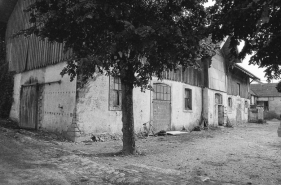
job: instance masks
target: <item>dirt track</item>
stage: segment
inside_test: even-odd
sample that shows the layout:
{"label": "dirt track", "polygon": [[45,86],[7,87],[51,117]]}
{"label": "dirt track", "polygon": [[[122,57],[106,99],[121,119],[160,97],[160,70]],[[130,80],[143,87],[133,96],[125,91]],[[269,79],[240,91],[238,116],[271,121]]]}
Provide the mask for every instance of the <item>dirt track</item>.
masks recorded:
{"label": "dirt track", "polygon": [[171,169],[179,171],[188,178],[193,178],[197,176],[205,176],[223,183],[242,184],[259,184],[263,185],[272,184],[281,184],[281,139],[277,135],[277,129],[280,121],[268,121],[268,124],[258,124],[250,123],[233,128],[223,128],[218,130],[195,132],[185,135],[177,136],[155,137],[150,137],[145,140],[138,140],[137,145],[145,155],[136,157],[126,157],[114,156],[114,153],[122,148],[122,142],[96,143],[89,145],[74,145],[70,148],[83,151],[90,154],[90,156],[96,156],[98,161],[120,167],[125,167],[129,165],[138,166],[144,165],[166,169]]}
{"label": "dirt track", "polygon": [[122,145],[121,141],[104,142],[91,142],[78,144],[56,140],[46,139],[42,138],[42,133],[36,133],[21,131],[14,129],[0,129],[0,184],[104,184],[202,184],[225,185],[238,184],[259,184],[264,185],[277,184],[281,184],[281,138],[278,138],[276,133],[279,122],[268,122],[268,124],[247,124],[232,128],[223,128],[215,130],[196,132],[178,136],[150,137],[146,139],[141,139],[136,142],[143,154],[138,156],[121,156],[116,153],[121,150]]}

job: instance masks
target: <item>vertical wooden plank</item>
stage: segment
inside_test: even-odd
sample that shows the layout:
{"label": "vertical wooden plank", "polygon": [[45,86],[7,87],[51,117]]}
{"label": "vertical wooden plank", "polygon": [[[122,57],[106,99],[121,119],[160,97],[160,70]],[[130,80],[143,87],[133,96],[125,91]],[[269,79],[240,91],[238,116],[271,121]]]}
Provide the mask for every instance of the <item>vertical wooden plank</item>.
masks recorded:
{"label": "vertical wooden plank", "polygon": [[47,60],[48,50],[48,42],[46,38],[44,41],[44,57],[42,66],[46,66],[44,65],[47,64]]}
{"label": "vertical wooden plank", "polygon": [[59,62],[63,61],[62,60],[63,44],[61,44],[63,43],[59,44]]}

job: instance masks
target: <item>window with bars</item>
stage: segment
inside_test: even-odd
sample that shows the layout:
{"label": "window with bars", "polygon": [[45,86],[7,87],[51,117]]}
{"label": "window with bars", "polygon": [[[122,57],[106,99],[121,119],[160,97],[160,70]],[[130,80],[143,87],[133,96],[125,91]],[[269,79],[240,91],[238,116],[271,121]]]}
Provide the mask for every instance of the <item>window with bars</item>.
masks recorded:
{"label": "window with bars", "polygon": [[170,86],[163,84],[154,84],[153,87],[153,99],[155,100],[170,101],[171,101],[171,90]]}
{"label": "window with bars", "polygon": [[192,90],[190,89],[185,88],[184,101],[185,101],[184,104],[185,105],[184,109],[187,110],[192,110]]}
{"label": "window with bars", "polygon": [[114,77],[113,80],[113,106],[117,107],[121,106],[122,91],[121,86],[121,82],[120,78]]}

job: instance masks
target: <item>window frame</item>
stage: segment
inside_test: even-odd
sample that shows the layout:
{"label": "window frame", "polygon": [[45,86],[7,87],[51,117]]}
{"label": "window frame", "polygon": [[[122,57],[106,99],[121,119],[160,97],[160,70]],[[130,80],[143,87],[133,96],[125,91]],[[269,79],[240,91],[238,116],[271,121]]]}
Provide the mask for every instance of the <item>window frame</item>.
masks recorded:
{"label": "window frame", "polygon": [[[186,111],[192,111],[193,109],[193,107],[192,102],[193,104],[192,97],[192,89],[188,88],[184,88],[183,97],[184,101],[183,102],[183,110]],[[187,98],[188,100],[187,93],[185,92],[190,92],[188,93],[189,95],[189,99],[190,99],[189,103],[188,102]],[[188,103],[189,105],[187,105]]]}
{"label": "window frame", "polygon": [[232,108],[233,104],[232,98],[230,97],[228,97],[228,107]]}
{"label": "window frame", "polygon": [[240,83],[237,83],[237,89],[238,93],[237,91],[238,94],[237,95],[241,96],[241,87]]}
{"label": "window frame", "polygon": [[[109,76],[109,86],[108,103],[108,110],[111,111],[122,111],[122,86],[120,78],[111,76]],[[118,79],[118,80],[115,79],[119,78]]]}
{"label": "window frame", "polygon": [[[113,77],[113,91],[116,95],[112,97],[116,98],[116,100],[113,100],[113,107],[120,107],[121,105],[122,99],[121,101],[122,97],[122,88],[121,79],[116,77]],[[117,85],[117,89],[116,87]]]}
{"label": "window frame", "polygon": [[[222,94],[218,93],[215,93],[215,104],[218,105],[223,105],[223,98]],[[217,100],[219,101],[216,101]]]}
{"label": "window frame", "polygon": [[171,87],[169,85],[162,83],[154,83],[153,86],[153,100],[162,101],[171,101]]}

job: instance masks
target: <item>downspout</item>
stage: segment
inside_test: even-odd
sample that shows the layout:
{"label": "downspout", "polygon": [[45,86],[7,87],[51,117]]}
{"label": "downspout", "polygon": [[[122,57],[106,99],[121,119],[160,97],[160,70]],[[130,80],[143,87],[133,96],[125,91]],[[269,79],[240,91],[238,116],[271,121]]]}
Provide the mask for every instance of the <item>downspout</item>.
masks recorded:
{"label": "downspout", "polygon": [[[151,115],[152,107],[151,95],[152,97],[151,93],[151,89],[150,92],[150,116],[149,114],[150,119],[149,117],[150,122],[149,123],[151,124],[152,119]],[[152,82],[150,82],[150,83],[152,87]],[[149,124],[149,126],[150,126],[150,125]]]}
{"label": "downspout", "polygon": [[204,85],[201,86],[202,93],[201,94],[202,98],[202,102],[201,115],[201,123],[204,119]]}

